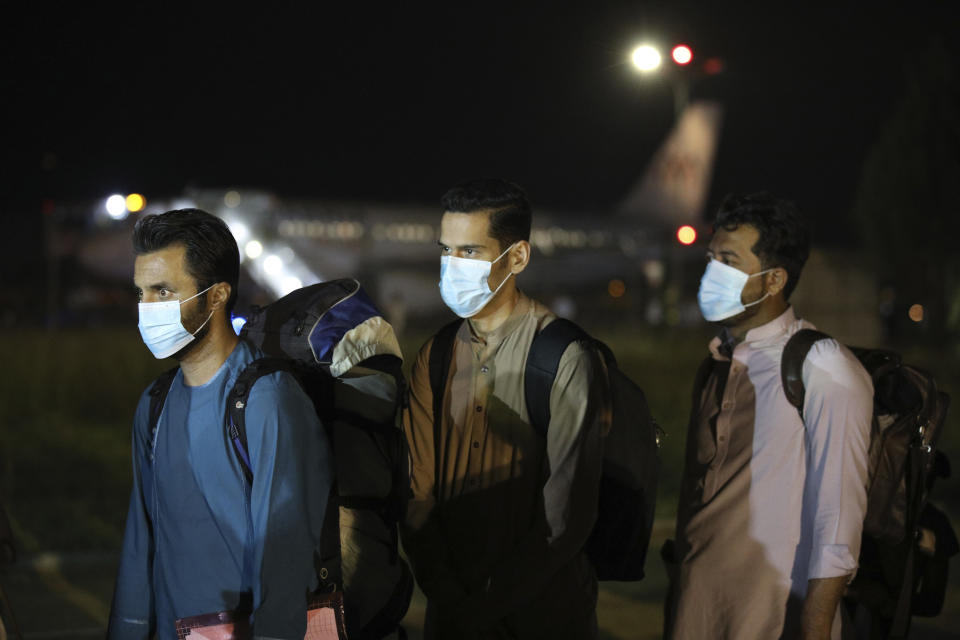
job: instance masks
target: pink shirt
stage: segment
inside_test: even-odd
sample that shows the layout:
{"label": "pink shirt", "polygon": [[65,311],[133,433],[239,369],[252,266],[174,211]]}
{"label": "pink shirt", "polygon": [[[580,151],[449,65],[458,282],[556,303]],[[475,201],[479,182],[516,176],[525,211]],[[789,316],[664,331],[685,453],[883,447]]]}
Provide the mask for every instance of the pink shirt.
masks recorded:
{"label": "pink shirt", "polygon": [[[871,379],[850,350],[831,339],[815,343],[803,365],[805,423],[786,397],[781,384],[781,356],[787,340],[796,331],[813,325],[796,318],[790,307],[780,317],[749,332],[728,358],[721,353],[721,339],[716,338],[709,344],[715,367],[696,402],[690,426],[678,517],[677,550],[681,562],[674,639],[709,638],[763,639],[798,636],[800,611],[809,579],[851,576],[856,572],[865,508],[873,392]],[[729,375],[720,396],[721,372],[729,363]],[[839,637],[839,616],[835,618],[834,637]]]}

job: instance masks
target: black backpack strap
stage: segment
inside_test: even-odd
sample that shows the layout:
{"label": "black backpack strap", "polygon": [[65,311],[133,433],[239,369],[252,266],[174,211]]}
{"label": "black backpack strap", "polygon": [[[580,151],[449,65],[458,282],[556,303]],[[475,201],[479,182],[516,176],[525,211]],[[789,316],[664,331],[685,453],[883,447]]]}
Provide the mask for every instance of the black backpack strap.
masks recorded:
{"label": "black backpack strap", "polygon": [[528,414],[533,427],[542,437],[546,437],[550,420],[550,396],[553,384],[557,374],[561,357],[571,342],[581,340],[591,340],[588,334],[571,321],[561,318],[557,318],[549,324],[534,337],[527,358],[524,376],[524,391]]}
{"label": "black backpack strap", "polygon": [[[227,405],[227,418],[228,434],[247,481],[252,484],[253,478],[252,463],[250,459],[245,424],[245,410],[254,385],[261,377],[280,371],[296,373],[296,365],[291,359],[265,357],[256,360],[247,365],[238,376],[228,396]],[[335,483],[329,497],[321,535],[321,546],[314,560],[323,590],[332,590],[342,586],[342,577],[340,563],[339,499]]]}
{"label": "black backpack strap", "polygon": [[446,384],[452,359],[455,339],[463,320],[458,318],[441,328],[434,337],[431,347],[429,359],[429,375],[432,399],[435,470],[435,480],[439,480],[440,442],[440,428]]}
{"label": "black backpack strap", "polygon": [[293,372],[294,366],[291,360],[283,358],[260,358],[247,365],[238,376],[228,396],[227,403],[227,424],[228,434],[240,463],[247,481],[252,484],[253,478],[252,464],[249,455],[245,424],[245,409],[254,384],[261,377],[279,371],[288,371]]}
{"label": "black backpack strap", "polygon": [[150,398],[149,415],[149,430],[151,441],[153,439],[163,407],[173,381],[180,367],[175,367],[166,371],[155,380],[149,391]]}
{"label": "black backpack strap", "polygon": [[781,378],[784,391],[789,402],[796,407],[802,418],[805,390],[802,378],[802,372],[803,364],[812,346],[818,341],[832,338],[827,334],[814,329],[801,329],[792,335],[788,340],[784,348],[781,360]]}

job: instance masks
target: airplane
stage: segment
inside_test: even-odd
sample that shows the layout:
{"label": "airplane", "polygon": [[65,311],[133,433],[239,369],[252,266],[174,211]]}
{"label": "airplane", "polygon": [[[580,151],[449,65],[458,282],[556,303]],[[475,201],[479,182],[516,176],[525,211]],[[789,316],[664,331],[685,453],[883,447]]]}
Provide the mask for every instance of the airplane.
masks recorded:
{"label": "airplane", "polygon": [[[315,199],[287,199],[263,190],[196,188],[170,199],[152,199],[148,206],[135,213],[115,208],[108,213],[101,202],[94,207],[95,225],[72,242],[60,242],[82,268],[98,280],[129,283],[133,268],[129,234],[137,216],[181,207],[198,207],[225,219],[240,246],[243,272],[256,287],[242,287],[238,309],[268,302],[302,286],[341,277],[356,277],[395,321],[432,317],[447,313],[438,292],[439,264],[437,243],[441,213],[436,206]],[[692,259],[702,264],[702,252],[682,251],[674,235],[681,226],[700,228],[722,122],[722,107],[711,101],[689,103],[640,178],[613,212],[535,209],[531,237],[534,258],[521,278],[521,287],[568,317],[592,310],[600,314],[624,308],[624,298],[638,319],[653,323],[683,323],[687,317],[700,321],[696,310],[678,304],[677,288],[683,284],[683,262]]]}

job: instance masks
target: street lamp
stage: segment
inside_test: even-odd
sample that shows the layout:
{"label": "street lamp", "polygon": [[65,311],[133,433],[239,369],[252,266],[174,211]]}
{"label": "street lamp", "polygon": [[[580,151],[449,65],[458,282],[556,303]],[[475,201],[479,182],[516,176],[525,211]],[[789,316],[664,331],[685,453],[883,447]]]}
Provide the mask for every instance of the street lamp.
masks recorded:
{"label": "street lamp", "polygon": [[631,58],[634,65],[641,73],[646,73],[654,71],[660,67],[662,56],[655,47],[645,44],[637,47],[633,52]]}

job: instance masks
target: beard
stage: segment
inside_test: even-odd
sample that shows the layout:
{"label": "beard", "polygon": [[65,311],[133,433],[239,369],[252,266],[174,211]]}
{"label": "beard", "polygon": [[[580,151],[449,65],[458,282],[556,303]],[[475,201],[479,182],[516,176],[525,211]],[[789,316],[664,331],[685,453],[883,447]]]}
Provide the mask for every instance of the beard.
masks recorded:
{"label": "beard", "polygon": [[181,320],[185,329],[194,335],[194,339],[172,356],[175,360],[180,361],[201,343],[207,335],[209,331],[211,318],[207,306],[207,295],[204,293],[197,298],[198,302],[194,311]]}

